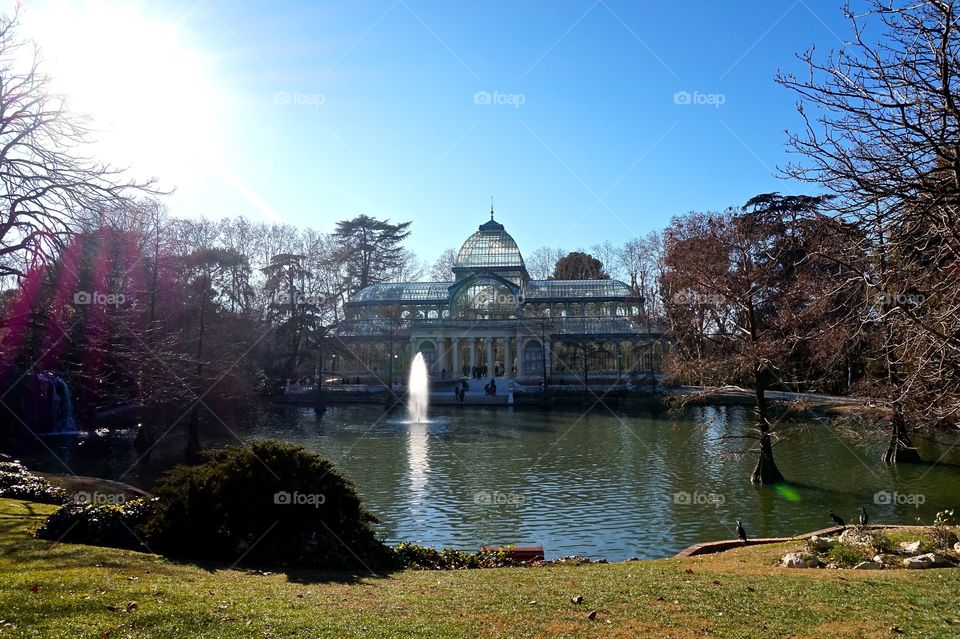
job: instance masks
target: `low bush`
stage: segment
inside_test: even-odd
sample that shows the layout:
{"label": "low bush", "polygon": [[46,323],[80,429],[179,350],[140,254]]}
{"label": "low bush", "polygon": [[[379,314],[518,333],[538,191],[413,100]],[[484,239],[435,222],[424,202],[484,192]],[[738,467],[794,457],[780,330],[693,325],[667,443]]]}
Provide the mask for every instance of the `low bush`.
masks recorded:
{"label": "low bush", "polygon": [[0,497],[52,504],[63,504],[69,500],[67,493],[61,489],[53,486],[45,479],[30,472],[19,462],[0,462]]}
{"label": "low bush", "polygon": [[123,548],[144,551],[149,550],[142,541],[143,527],[155,510],[155,500],[135,499],[119,504],[104,505],[82,504],[69,504],[62,507],[50,516],[47,520],[35,533],[38,538],[63,542]]}
{"label": "low bush", "polygon": [[864,549],[854,546],[838,543],[829,550],[825,556],[828,563],[843,567],[852,567],[859,563],[869,559]]}
{"label": "low bush", "polygon": [[371,527],[377,519],[365,509],[352,483],[337,472],[329,461],[298,446],[272,441],[255,441],[243,446],[207,452],[205,462],[195,466],[178,466],[167,473],[153,489],[157,499],[155,512],[144,528],[147,543],[155,551],[179,557],[287,567],[351,569],[377,569],[394,565],[391,551],[377,539]]}
{"label": "low bush", "polygon": [[892,554],[897,550],[892,538],[881,532],[870,535],[869,548],[874,555],[881,554]]}
{"label": "low bush", "polygon": [[932,546],[937,550],[949,550],[958,540],[958,538],[951,528],[955,523],[953,510],[944,510],[937,513],[930,531],[931,535]]}
{"label": "low bush", "polygon": [[427,570],[438,570],[490,568],[521,565],[510,557],[507,548],[496,551],[481,551],[474,553],[452,549],[437,549],[404,542],[396,545],[392,549],[397,564],[403,568]]}

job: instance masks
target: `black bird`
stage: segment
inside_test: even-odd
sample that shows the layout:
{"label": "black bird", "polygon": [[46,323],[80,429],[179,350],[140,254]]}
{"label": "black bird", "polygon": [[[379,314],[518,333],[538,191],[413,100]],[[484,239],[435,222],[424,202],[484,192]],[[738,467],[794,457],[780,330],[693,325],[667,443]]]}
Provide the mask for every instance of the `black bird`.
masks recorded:
{"label": "black bird", "polygon": [[846,527],[845,521],[834,513],[831,509],[829,515],[833,522],[837,525],[844,528]]}
{"label": "black bird", "polygon": [[869,517],[865,509],[865,507],[861,507],[861,512],[859,516],[859,522],[862,527],[866,527],[869,521]]}
{"label": "black bird", "polygon": [[740,520],[736,520],[737,527],[736,527],[738,538],[742,541],[740,542],[746,543],[747,539],[746,533],[742,525]]}

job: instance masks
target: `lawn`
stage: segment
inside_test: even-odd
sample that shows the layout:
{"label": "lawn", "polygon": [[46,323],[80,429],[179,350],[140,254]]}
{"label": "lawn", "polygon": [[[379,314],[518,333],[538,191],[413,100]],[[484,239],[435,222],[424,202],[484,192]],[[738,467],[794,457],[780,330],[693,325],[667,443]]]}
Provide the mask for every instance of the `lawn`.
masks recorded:
{"label": "lawn", "polygon": [[[575,567],[428,572],[405,571],[383,576],[312,572],[266,572],[169,561],[155,555],[34,540],[29,534],[54,507],[0,498],[0,637],[184,638],[189,637],[593,637],[811,637],[960,637],[960,570],[888,571],[786,570],[774,566],[789,545],[750,547],[712,556]],[[579,594],[585,599],[579,606],[570,600]]]}

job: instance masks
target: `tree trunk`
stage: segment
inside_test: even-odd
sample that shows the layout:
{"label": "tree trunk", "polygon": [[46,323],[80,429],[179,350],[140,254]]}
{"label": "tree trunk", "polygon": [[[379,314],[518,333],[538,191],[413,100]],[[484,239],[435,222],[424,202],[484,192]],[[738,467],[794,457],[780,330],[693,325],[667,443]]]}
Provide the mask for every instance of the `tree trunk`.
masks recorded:
{"label": "tree trunk", "polygon": [[783,482],[784,478],[775,463],[770,435],[770,431],[766,408],[765,391],[769,383],[771,374],[765,365],[760,365],[755,375],[757,408],[760,434],[758,460],[756,465],[751,475],[750,482],[757,484],[770,485]]}
{"label": "tree trunk", "polygon": [[199,420],[200,398],[203,392],[202,387],[203,363],[203,345],[205,329],[205,319],[204,315],[205,303],[201,297],[199,313],[199,331],[196,355],[197,359],[196,370],[196,395],[197,399],[192,406],[188,426],[188,435],[185,455],[188,460],[194,458],[200,452],[201,448],[199,437]]}
{"label": "tree trunk", "polygon": [[897,409],[895,411],[891,426],[891,436],[887,447],[882,456],[882,460],[886,463],[922,463],[922,460],[913,445],[902,413]]}

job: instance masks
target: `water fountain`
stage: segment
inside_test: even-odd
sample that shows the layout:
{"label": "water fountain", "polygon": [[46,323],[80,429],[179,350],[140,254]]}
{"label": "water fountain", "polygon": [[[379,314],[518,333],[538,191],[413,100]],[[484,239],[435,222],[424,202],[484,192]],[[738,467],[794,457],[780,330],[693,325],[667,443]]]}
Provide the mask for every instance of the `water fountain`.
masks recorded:
{"label": "water fountain", "polygon": [[409,420],[418,423],[426,423],[429,401],[429,382],[427,368],[422,353],[417,353],[411,365],[408,382],[408,396],[407,401]]}

